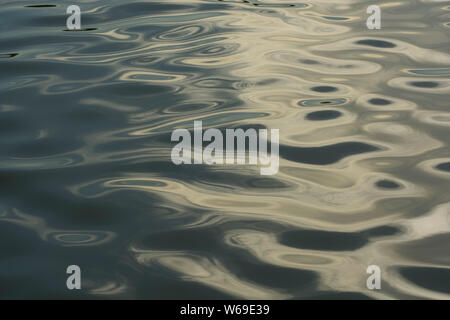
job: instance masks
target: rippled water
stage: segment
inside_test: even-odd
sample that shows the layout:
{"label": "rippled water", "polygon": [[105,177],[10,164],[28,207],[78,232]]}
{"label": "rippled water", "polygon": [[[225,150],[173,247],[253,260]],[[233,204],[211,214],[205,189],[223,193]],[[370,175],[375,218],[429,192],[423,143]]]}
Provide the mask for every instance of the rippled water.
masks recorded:
{"label": "rippled water", "polygon": [[[0,298],[236,298],[265,299],[318,298],[450,298],[450,153],[449,149],[450,53],[450,1],[420,0],[381,1],[382,30],[366,29],[366,7],[378,1],[348,0],[286,1],[166,0],[162,1],[92,0],[75,1],[81,8],[82,32],[66,31],[66,8],[74,1],[3,1],[0,5]],[[170,133],[176,128],[192,128],[193,120],[202,120],[205,128],[263,127],[280,129],[280,172],[273,176],[261,176],[255,166],[172,165]],[[66,290],[66,268],[73,263],[82,269],[82,291]],[[382,290],[366,289],[367,266],[374,264],[382,269]]]}

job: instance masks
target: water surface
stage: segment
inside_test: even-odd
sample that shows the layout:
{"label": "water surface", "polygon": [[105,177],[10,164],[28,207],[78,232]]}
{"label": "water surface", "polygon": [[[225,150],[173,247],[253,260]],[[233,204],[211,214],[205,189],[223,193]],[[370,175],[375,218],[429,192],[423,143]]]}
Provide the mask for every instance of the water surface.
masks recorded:
{"label": "water surface", "polygon": [[[366,0],[266,1],[167,0],[163,1],[93,0],[75,1],[82,9],[82,31],[66,30],[66,9],[73,1],[5,1],[0,8],[0,298],[179,299],[355,299],[450,298],[450,166],[449,137],[450,115],[450,2],[439,0],[381,1],[382,30],[368,30],[366,8],[375,2]],[[172,164],[170,134],[176,128],[192,128],[194,120],[202,120],[205,128],[280,128],[280,170],[276,176],[261,176],[256,166],[177,166]],[[82,269],[82,291],[69,291],[66,287],[66,266],[76,264]],[[367,266],[378,265],[382,271],[382,290],[366,289]]]}

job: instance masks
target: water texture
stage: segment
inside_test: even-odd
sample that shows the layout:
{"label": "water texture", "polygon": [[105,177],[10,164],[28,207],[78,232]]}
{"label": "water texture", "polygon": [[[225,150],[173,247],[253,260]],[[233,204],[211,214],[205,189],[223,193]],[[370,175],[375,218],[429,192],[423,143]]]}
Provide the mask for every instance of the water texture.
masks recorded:
{"label": "water texture", "polygon": [[[241,1],[198,0],[130,1],[126,0],[40,1],[2,0],[0,10],[0,299],[88,298],[93,299],[219,299],[450,299],[450,112],[450,2],[441,0],[389,0]],[[260,176],[258,166],[174,165],[171,161],[171,132],[177,128],[192,129],[194,120],[202,120],[204,128],[280,128],[280,171],[274,176]],[[66,289],[67,265],[79,265],[82,271],[82,291]],[[82,31],[66,30],[67,7],[72,4],[80,5]],[[382,9],[382,30],[368,30],[366,8],[375,3]],[[374,264],[382,269],[382,290],[366,289],[367,267]]]}

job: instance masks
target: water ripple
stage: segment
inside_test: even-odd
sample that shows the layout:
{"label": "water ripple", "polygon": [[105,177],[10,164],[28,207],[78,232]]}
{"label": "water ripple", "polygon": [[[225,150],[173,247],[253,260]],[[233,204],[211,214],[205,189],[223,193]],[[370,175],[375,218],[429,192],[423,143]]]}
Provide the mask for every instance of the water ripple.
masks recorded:
{"label": "water ripple", "polygon": [[[231,298],[254,299],[337,298],[449,298],[449,202],[450,157],[448,151],[450,68],[448,7],[441,1],[388,1],[382,4],[383,18],[382,30],[366,30],[365,9],[372,1],[335,0],[301,1],[238,0],[128,1],[83,0],[79,4],[82,9],[82,30],[67,32],[65,24],[67,1],[43,3],[5,0],[0,11],[0,26],[5,30],[0,41],[0,229],[0,284],[10,289],[8,293],[0,292],[0,298],[74,298],[64,287],[66,265],[79,264],[83,269],[83,293],[76,297],[151,298]],[[262,177],[254,166],[175,166],[170,159],[170,133],[177,128],[192,129],[194,120],[202,120],[204,128],[280,128],[280,170],[276,176]],[[383,275],[383,291],[371,291],[366,288],[367,265],[379,264]]]}

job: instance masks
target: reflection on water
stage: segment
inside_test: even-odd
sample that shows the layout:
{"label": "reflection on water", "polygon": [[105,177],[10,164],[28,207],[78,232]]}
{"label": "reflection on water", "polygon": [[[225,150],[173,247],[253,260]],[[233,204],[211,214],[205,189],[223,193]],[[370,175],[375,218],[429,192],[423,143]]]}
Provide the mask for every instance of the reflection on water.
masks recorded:
{"label": "reflection on water", "polygon": [[[72,1],[44,2],[3,0],[0,12],[0,228],[0,298],[102,297],[125,298],[244,298],[267,299],[308,298],[450,298],[450,203],[449,104],[450,98],[449,7],[446,1],[407,0],[382,2],[382,30],[366,29],[366,8],[372,0],[263,1],[171,0],[167,1],[81,0],[83,32],[65,32],[66,9]],[[176,128],[191,128],[194,120],[202,120],[204,128],[259,127],[280,129],[280,172],[275,176],[261,177],[257,168],[249,166],[174,166],[170,159],[170,133]],[[75,293],[65,289],[66,267],[73,264],[81,266],[84,290]],[[367,266],[374,264],[382,268],[382,291],[366,290]]]}

